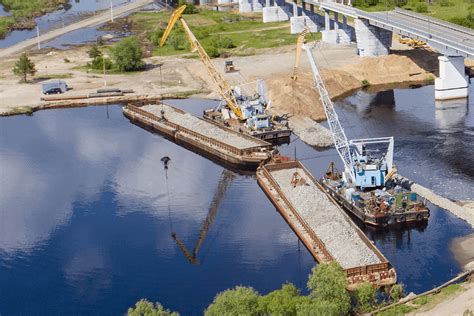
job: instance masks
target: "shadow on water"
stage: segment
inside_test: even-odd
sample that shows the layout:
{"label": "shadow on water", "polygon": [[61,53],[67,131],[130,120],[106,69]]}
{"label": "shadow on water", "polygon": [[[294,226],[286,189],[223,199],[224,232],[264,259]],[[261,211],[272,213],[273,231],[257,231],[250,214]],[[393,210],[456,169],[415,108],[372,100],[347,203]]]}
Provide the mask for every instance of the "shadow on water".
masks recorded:
{"label": "shadow on water", "polygon": [[[173,238],[173,232],[186,247],[197,245],[220,186],[223,171],[222,167],[159,136],[129,123],[122,115],[120,106],[38,111],[31,117],[10,117],[0,119],[0,164],[2,168],[0,203],[0,312],[7,314],[83,314],[93,312],[104,314],[121,314],[138,300],[144,297],[187,315],[200,314],[218,292],[241,284],[251,286],[266,294],[288,280],[303,289],[314,260],[304,248],[299,252],[297,238],[257,185],[254,176],[234,174],[219,202],[199,251],[199,265],[190,264]],[[396,90],[376,95],[357,93],[336,106],[349,138],[395,135],[395,161],[400,172],[446,196],[454,192],[456,198],[473,199],[473,178],[464,166],[452,167],[450,157],[440,147],[443,142],[465,146],[464,152],[472,152],[474,119],[469,111],[443,112],[441,116],[430,99],[430,87],[411,90]],[[465,223],[444,210],[431,206],[431,217],[427,227],[376,232],[366,227],[362,228],[397,269],[399,279],[409,291],[421,292],[446,281],[461,270],[448,249],[453,238],[473,232]],[[293,137],[291,143],[279,147],[282,154],[299,158],[316,178],[323,174],[331,161],[341,164],[335,149],[316,150]],[[199,115],[204,108],[216,106],[217,102],[206,100],[166,100],[170,104]],[[165,156],[171,157],[166,171],[160,159]]]}

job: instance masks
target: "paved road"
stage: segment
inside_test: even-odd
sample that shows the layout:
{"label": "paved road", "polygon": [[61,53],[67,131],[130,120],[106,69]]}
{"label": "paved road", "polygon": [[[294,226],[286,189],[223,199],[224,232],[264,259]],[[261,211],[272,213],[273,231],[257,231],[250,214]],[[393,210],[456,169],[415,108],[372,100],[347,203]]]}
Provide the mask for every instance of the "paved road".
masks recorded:
{"label": "paved road", "polygon": [[[43,42],[49,41],[55,38],[65,34],[79,29],[98,25],[107,22],[110,18],[110,11],[105,9],[102,13],[59,29],[53,30],[47,33],[40,35],[40,41]],[[22,52],[38,44],[36,37],[21,42],[6,48],[0,50],[0,59]],[[114,8],[114,17],[118,17],[139,9],[154,2],[154,0],[138,0],[131,3],[128,3]]]}
{"label": "paved road", "polygon": [[474,59],[474,30],[444,21],[420,14],[397,8],[393,11],[379,12],[366,12],[349,6],[331,2],[318,2],[314,0],[304,0],[305,2],[314,4],[322,8],[356,18],[361,18],[369,20],[369,24],[404,35],[424,41],[444,55],[459,55]]}

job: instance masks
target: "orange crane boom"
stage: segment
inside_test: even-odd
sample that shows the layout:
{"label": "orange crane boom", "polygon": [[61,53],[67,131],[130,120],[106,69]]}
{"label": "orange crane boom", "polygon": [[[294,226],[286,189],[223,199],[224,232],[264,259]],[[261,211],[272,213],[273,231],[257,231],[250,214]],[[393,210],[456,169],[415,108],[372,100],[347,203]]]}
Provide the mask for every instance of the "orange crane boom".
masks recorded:
{"label": "orange crane boom", "polygon": [[172,29],[178,20],[181,22],[191,46],[192,52],[197,52],[201,60],[205,66],[211,78],[218,87],[220,95],[224,99],[228,106],[240,120],[244,119],[241,109],[237,104],[235,96],[231,86],[217,70],[215,66],[206,52],[190,29],[188,25],[182,16],[187,5],[182,5],[172,13],[168,24],[160,41],[160,46],[164,45]]}

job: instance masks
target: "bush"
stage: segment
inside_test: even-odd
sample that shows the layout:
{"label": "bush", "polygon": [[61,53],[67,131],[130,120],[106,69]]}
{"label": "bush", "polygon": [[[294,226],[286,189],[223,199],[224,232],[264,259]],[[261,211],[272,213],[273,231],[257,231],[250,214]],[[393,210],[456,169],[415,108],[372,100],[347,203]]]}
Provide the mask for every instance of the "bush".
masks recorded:
{"label": "bush", "polygon": [[194,14],[199,12],[199,11],[195,6],[193,3],[189,3],[185,0],[179,0],[178,3],[178,7],[184,5],[186,5],[186,10],[185,8],[184,14]]}
{"label": "bush", "polygon": [[231,38],[227,37],[215,36],[211,38],[210,41],[211,46],[213,46],[217,48],[234,48],[235,46]]}
{"label": "bush", "polygon": [[176,50],[184,50],[185,48],[186,41],[185,36],[184,34],[175,32],[176,33],[173,33],[168,37],[167,42],[170,45]]}
{"label": "bush", "polygon": [[101,56],[92,60],[92,62],[88,63],[88,67],[92,69],[99,70],[103,70],[105,67],[105,70],[109,70],[113,68],[113,64],[112,60],[108,58],[104,58]]}
{"label": "bush", "polygon": [[162,29],[158,29],[148,34],[148,38],[153,45],[155,46],[159,46],[162,35],[163,37],[164,30]]}
{"label": "bush", "polygon": [[376,305],[377,301],[377,290],[369,283],[367,282],[362,283],[364,284],[359,285],[355,294],[359,311],[362,312],[366,312],[371,310]]}
{"label": "bush", "polygon": [[455,5],[454,3],[448,0],[441,0],[438,2],[441,7],[450,7]]}
{"label": "bush", "polygon": [[163,306],[159,303],[154,304],[144,299],[143,299],[136,303],[135,308],[129,308],[127,314],[129,316],[140,316],[144,315],[149,316],[179,316],[179,313],[168,311],[170,310],[165,310]]}
{"label": "bush", "polygon": [[419,13],[426,13],[428,12],[428,8],[426,4],[427,3],[418,3],[415,8],[415,11]]}
{"label": "bush", "polygon": [[145,64],[142,59],[143,57],[143,53],[139,39],[135,36],[131,36],[126,38],[119,42],[116,46],[111,49],[111,51],[116,68],[120,71],[129,71],[142,70]]}
{"label": "bush", "polygon": [[209,56],[209,57],[213,58],[221,56],[220,55],[220,54],[217,48],[213,46],[211,46],[207,48],[206,51]]}
{"label": "bush", "polygon": [[259,295],[253,288],[238,286],[233,289],[227,290],[216,295],[212,303],[205,311],[205,316],[238,315],[257,315]]}
{"label": "bush", "polygon": [[371,85],[369,81],[367,79],[363,79],[365,80],[361,80],[363,81],[361,82],[363,87],[369,87]]}
{"label": "bush", "polygon": [[396,284],[392,286],[389,292],[389,295],[390,297],[393,302],[398,302],[403,296],[404,298],[404,285],[402,284]]}
{"label": "bush", "polygon": [[340,265],[336,262],[332,262],[328,264],[319,264],[315,269],[314,267],[309,277],[307,284],[308,287],[311,291],[310,297],[315,299],[325,308],[336,311],[338,314],[345,315],[350,311],[351,307],[350,296],[346,289],[348,285],[346,274]]}

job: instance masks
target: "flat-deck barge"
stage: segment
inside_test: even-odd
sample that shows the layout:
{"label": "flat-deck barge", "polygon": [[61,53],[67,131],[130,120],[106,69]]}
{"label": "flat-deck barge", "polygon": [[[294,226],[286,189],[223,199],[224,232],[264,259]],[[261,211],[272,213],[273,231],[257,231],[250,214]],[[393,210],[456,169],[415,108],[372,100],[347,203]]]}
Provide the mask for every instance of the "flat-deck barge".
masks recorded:
{"label": "flat-deck barge", "polygon": [[257,181],[263,190],[317,262],[324,263],[336,260],[347,273],[350,288],[355,288],[359,282],[368,281],[377,286],[388,286],[396,283],[396,272],[390,263],[333,199],[325,193],[323,187],[312,176],[300,162],[296,161],[272,163],[259,167],[257,171]]}
{"label": "flat-deck barge", "polygon": [[255,170],[261,163],[268,160],[271,156],[272,144],[261,140],[206,121],[177,108],[164,104],[152,104],[139,107],[129,105],[123,108],[123,114],[132,122],[158,133],[175,142],[200,154],[227,165],[241,169],[251,169]]}

